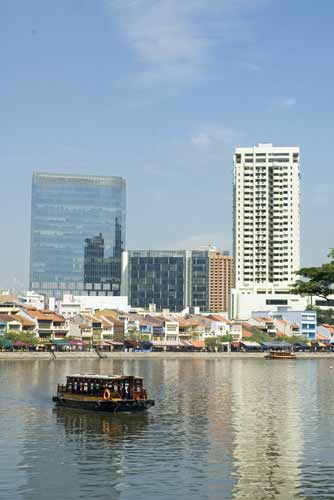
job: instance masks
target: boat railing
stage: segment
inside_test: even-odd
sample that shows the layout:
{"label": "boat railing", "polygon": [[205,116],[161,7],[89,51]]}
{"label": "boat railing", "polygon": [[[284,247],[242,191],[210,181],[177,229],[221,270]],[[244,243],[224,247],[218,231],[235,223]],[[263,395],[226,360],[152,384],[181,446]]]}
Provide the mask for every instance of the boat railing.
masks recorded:
{"label": "boat railing", "polygon": [[112,399],[128,399],[143,400],[147,400],[147,391],[143,388],[134,389],[131,396],[131,392],[124,389],[117,392],[107,385],[100,387],[98,391],[91,391],[83,385],[75,388],[71,385],[70,389],[66,384],[58,384],[57,389],[58,393],[65,393],[70,392],[75,394],[90,395],[95,396],[101,393],[101,397],[103,397],[103,392],[107,389],[109,393],[109,397]]}

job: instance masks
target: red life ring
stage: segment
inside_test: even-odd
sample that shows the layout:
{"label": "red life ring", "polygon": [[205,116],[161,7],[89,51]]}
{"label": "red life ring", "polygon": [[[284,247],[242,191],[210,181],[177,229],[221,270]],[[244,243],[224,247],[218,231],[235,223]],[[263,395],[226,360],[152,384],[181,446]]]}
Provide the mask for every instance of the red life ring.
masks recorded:
{"label": "red life ring", "polygon": [[110,390],[106,388],[104,391],[103,395],[103,399],[106,400],[110,400],[111,398],[111,394]]}

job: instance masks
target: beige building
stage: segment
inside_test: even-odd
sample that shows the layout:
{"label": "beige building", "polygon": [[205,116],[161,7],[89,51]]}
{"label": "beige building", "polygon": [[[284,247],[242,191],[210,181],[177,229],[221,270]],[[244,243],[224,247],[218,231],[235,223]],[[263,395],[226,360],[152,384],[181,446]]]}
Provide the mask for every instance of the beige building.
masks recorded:
{"label": "beige building", "polygon": [[228,309],[230,291],[233,285],[233,258],[225,253],[214,250],[209,252],[209,266],[210,270],[209,287],[209,311],[214,312],[227,311]]}

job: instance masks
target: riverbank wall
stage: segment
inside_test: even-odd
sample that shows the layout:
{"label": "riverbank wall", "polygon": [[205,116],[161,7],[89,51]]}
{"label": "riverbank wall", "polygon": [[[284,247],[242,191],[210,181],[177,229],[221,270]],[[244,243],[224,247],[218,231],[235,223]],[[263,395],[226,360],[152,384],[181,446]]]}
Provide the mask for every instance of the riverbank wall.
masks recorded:
{"label": "riverbank wall", "polygon": [[[94,359],[109,359],[113,360],[152,359],[239,359],[259,359],[264,357],[264,352],[233,352],[229,353],[225,352],[212,353],[204,352],[139,352],[115,352],[101,353],[100,357],[96,352],[92,351],[86,352],[56,352],[55,356],[49,352],[30,352],[19,351],[15,352],[0,352],[0,361],[46,360],[56,362],[61,360]],[[334,359],[334,352],[304,352],[296,354],[297,359]]]}

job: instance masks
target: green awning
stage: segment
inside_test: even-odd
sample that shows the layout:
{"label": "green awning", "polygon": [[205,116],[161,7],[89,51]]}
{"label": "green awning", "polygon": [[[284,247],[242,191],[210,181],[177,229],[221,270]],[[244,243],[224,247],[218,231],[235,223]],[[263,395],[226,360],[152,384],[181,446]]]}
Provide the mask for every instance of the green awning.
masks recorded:
{"label": "green awning", "polygon": [[64,339],[55,339],[50,341],[52,342],[50,343],[60,346],[66,346],[70,345],[68,340]]}
{"label": "green awning", "polygon": [[14,343],[14,342],[8,339],[0,338],[0,346],[5,348],[9,348],[13,347]]}

